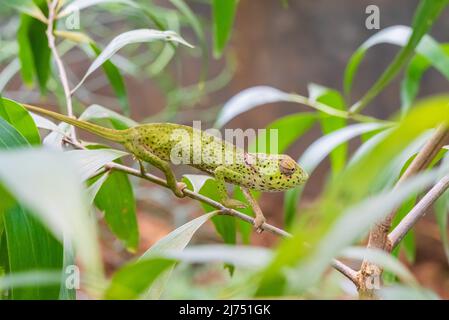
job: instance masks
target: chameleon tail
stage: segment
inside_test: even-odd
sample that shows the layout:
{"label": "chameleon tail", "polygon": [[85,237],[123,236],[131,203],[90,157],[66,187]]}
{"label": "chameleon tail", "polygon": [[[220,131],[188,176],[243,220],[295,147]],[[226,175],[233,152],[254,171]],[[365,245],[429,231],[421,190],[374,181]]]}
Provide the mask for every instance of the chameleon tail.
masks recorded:
{"label": "chameleon tail", "polygon": [[23,104],[24,107],[30,111],[45,115],[57,120],[73,125],[76,127],[80,128],[111,141],[118,142],[120,143],[125,142],[128,130],[116,130],[104,127],[85,121],[80,120],[73,118],[51,111],[41,108],[34,106]]}

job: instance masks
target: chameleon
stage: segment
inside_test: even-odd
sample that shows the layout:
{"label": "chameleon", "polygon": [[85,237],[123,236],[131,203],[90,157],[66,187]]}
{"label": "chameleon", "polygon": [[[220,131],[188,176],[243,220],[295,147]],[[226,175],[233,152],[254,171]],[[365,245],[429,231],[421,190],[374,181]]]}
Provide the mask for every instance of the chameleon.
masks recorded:
{"label": "chameleon", "polygon": [[[112,129],[64,115],[31,105],[23,105],[26,109],[75,126],[107,140],[121,144],[126,149],[139,161],[142,174],[146,173],[142,161],[150,164],[161,170],[166,177],[167,185],[177,197],[183,197],[186,184],[177,181],[169,163],[180,164],[179,158],[183,159],[185,163],[215,178],[219,197],[220,203],[226,207],[234,209],[246,207],[244,203],[230,197],[227,192],[225,182],[243,187],[245,196],[252,190],[266,192],[274,192],[283,191],[305,183],[308,178],[306,171],[289,156],[284,154],[249,153],[233,144],[207,132],[188,126],[170,123],[151,123],[138,125],[122,130]],[[254,210],[256,214],[253,226],[259,231],[266,220],[260,210]]]}

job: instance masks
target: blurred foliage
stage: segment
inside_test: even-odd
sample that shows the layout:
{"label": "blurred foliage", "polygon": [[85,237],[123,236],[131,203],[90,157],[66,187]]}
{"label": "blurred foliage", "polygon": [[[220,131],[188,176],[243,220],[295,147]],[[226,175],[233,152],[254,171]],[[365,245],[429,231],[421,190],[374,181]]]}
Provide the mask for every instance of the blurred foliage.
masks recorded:
{"label": "blurred foliage", "polygon": [[[135,256],[106,279],[97,232],[97,220],[103,220],[121,247],[133,253],[140,247],[136,202],[138,182],[123,172],[109,172],[103,167],[112,161],[126,164],[128,153],[92,143],[84,150],[69,150],[62,142],[69,128],[29,113],[21,104],[55,100],[63,113],[66,103],[57,68],[53,65],[46,32],[48,14],[47,1],[25,0],[13,3],[2,1],[0,29],[0,92],[0,294],[4,299],[75,299],[74,288],[67,286],[67,281],[77,275],[72,269],[76,256],[83,269],[81,276],[82,290],[95,298],[127,299],[150,298],[231,298],[264,297],[331,298],[355,295],[344,291],[345,281],[339,273],[327,272],[333,258],[340,256],[355,260],[369,259],[387,271],[388,285],[379,292],[384,298],[437,298],[436,294],[421,287],[411,273],[398,259],[399,250],[404,250],[409,261],[413,263],[416,247],[412,231],[405,237],[399,248],[391,254],[357,247],[372,225],[396,208],[400,208],[395,225],[408,213],[421,195],[441,177],[449,174],[447,150],[442,149],[429,167],[397,188],[393,186],[437,126],[448,123],[449,96],[437,95],[417,101],[422,74],[431,67],[449,79],[449,56],[446,44],[440,44],[428,34],[447,4],[447,0],[421,0],[410,26],[393,26],[374,34],[357,49],[349,60],[343,80],[343,91],[310,83],[307,97],[266,86],[248,88],[230,99],[220,108],[195,113],[196,120],[215,121],[215,127],[222,127],[242,113],[265,104],[283,102],[306,105],[311,111],[294,113],[275,120],[266,127],[277,130],[280,152],[284,152],[316,125],[323,135],[306,148],[298,160],[312,178],[317,167],[328,157],[331,163],[322,195],[304,209],[302,193],[306,185],[286,191],[283,204],[285,225],[293,234],[271,249],[251,246],[251,225],[232,217],[218,215],[210,205],[202,205],[205,214],[182,225],[165,236],[139,257]],[[59,3],[54,31],[57,41],[57,49],[68,71],[74,106],[82,119],[119,129],[127,128],[138,124],[129,117],[134,112],[127,86],[130,79],[150,79],[164,94],[166,105],[151,121],[191,121],[182,113],[201,105],[207,96],[222,89],[232,79],[234,64],[227,48],[239,1],[196,1],[170,0],[163,6],[152,1],[113,0],[107,1],[72,0]],[[397,55],[375,83],[357,102],[351,104],[351,87],[368,50],[381,42],[401,46]],[[359,113],[404,70],[400,94],[402,104],[389,120],[377,119]],[[189,189],[211,199],[218,199],[215,181],[209,177],[188,174],[183,177]],[[196,232],[210,219],[225,245],[189,245]],[[448,256],[447,216],[449,207],[447,191],[435,205],[443,247]],[[187,85],[180,80],[191,61],[198,62],[197,83]],[[209,57],[222,58],[223,69],[218,76],[210,77]],[[271,134],[269,130],[259,135],[250,148],[257,152],[256,146],[271,146]],[[81,63],[90,65],[80,79],[72,68]],[[21,77],[20,88],[14,92],[9,85],[18,73]],[[212,274],[203,286],[196,286],[198,274],[204,276]],[[107,84],[111,87],[114,99],[100,92]],[[358,139],[358,148],[350,153],[349,142]],[[209,9],[210,17],[198,14],[196,9]],[[245,200],[237,186],[234,197]],[[253,215],[251,209],[241,209],[242,214]],[[52,131],[43,137],[38,129]],[[230,273],[221,268],[222,264],[235,271]]]}

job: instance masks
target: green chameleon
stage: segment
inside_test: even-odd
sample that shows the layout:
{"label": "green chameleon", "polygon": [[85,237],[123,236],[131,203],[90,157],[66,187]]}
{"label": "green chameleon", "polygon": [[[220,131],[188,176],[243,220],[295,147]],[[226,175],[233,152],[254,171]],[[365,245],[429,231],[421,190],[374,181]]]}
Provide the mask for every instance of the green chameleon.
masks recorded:
{"label": "green chameleon", "polygon": [[[144,168],[141,161],[147,162],[161,170],[165,174],[168,187],[179,197],[184,197],[183,190],[186,185],[177,181],[171,168],[169,162],[177,164],[185,163],[215,177],[221,203],[228,208],[237,208],[246,207],[243,203],[228,196],[226,189],[225,182],[240,186],[246,191],[245,195],[250,194],[248,189],[270,192],[283,191],[304,183],[308,177],[307,173],[288,155],[273,155],[262,153],[249,153],[238,147],[215,136],[191,127],[177,124],[165,123],[154,123],[139,125],[123,130],[116,130],[104,127],[88,122],[79,120],[54,112],[34,106],[24,105],[27,109],[75,126],[111,141],[120,143],[140,161],[142,173],[144,173]],[[265,219],[260,210],[254,210],[256,214],[254,225],[259,231]],[[197,138],[198,143],[194,144]]]}

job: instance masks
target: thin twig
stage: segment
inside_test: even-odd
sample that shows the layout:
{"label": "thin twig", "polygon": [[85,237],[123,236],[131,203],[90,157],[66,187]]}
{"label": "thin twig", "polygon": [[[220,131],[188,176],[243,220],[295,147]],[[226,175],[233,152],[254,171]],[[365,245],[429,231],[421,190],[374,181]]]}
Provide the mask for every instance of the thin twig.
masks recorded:
{"label": "thin twig", "polygon": [[389,235],[389,246],[388,250],[390,251],[397,246],[407,233],[416,223],[427,211],[435,202],[449,187],[449,174],[440,180],[414,207],[401,221],[396,227]]}
{"label": "thin twig", "polygon": [[[228,215],[254,225],[256,220],[252,217],[233,209],[227,208],[222,204],[214,200],[186,188],[183,190],[184,196],[202,202],[211,206],[220,211],[219,215]],[[143,173],[139,170],[120,164],[113,162],[104,165],[104,170],[114,170],[147,180],[165,188],[169,188],[167,182],[163,179],[148,173]],[[357,286],[358,276],[357,272],[339,260],[333,259],[331,262],[331,266],[349,279]],[[284,230],[267,223],[263,223],[260,228],[261,229],[282,237],[290,238],[293,235]],[[78,149],[86,149],[83,145],[76,141],[71,140],[68,136],[62,140]]]}
{"label": "thin twig", "polygon": [[[52,55],[56,63],[58,70],[66,101],[67,113],[68,116],[73,117],[73,111],[70,86],[69,85],[67,74],[62,61],[57,50],[55,42],[55,37],[53,31],[54,27],[54,23],[56,16],[59,0],[53,0],[48,6],[49,11],[48,16],[48,21],[46,34],[48,39],[48,45],[52,53]],[[70,136],[76,141],[76,134],[75,129],[72,125],[70,131]]]}

